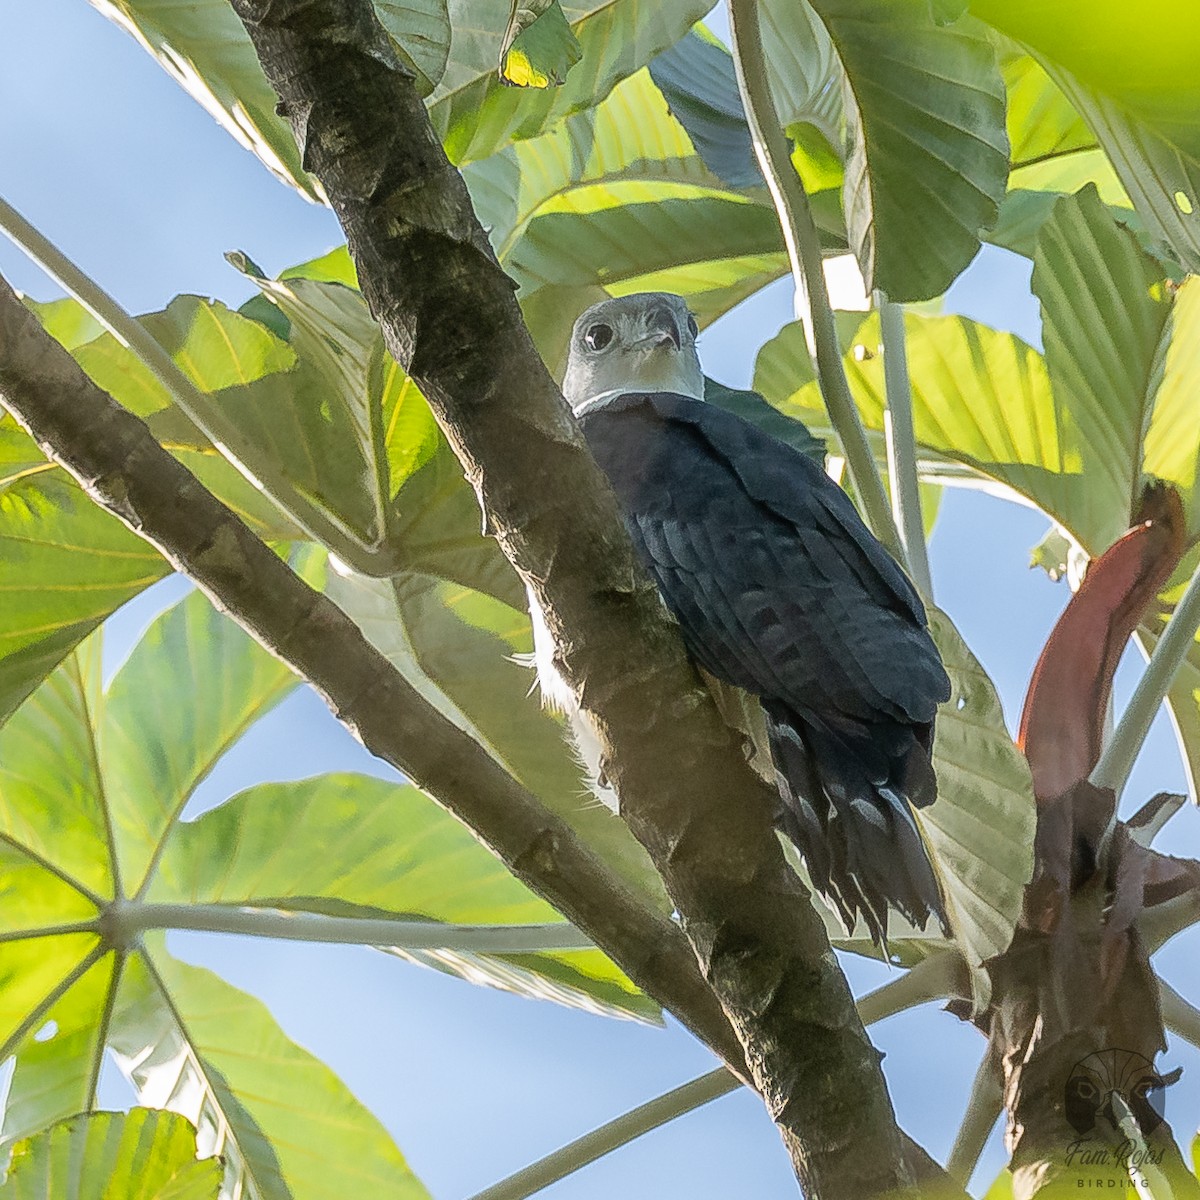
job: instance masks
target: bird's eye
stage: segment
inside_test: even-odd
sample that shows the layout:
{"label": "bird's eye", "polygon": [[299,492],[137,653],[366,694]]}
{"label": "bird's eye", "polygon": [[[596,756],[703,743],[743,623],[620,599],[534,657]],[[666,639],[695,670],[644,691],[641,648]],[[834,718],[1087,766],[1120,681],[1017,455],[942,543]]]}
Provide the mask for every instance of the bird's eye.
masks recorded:
{"label": "bird's eye", "polygon": [[585,333],[584,340],[588,348],[594,351],[600,351],[611,342],[613,335],[613,330],[608,324],[598,323],[589,327]]}
{"label": "bird's eye", "polygon": [[693,341],[698,337],[699,331],[697,323],[694,316],[690,313],[688,315],[688,329]]}

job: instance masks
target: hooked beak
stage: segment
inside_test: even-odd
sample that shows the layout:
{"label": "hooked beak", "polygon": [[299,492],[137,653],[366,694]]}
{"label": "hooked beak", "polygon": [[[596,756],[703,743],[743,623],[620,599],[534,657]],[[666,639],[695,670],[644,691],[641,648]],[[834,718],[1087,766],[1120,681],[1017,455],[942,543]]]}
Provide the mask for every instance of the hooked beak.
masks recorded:
{"label": "hooked beak", "polygon": [[631,349],[654,349],[670,345],[677,353],[681,348],[681,337],[673,316],[666,310],[651,312],[648,321],[649,328],[646,335],[631,344]]}

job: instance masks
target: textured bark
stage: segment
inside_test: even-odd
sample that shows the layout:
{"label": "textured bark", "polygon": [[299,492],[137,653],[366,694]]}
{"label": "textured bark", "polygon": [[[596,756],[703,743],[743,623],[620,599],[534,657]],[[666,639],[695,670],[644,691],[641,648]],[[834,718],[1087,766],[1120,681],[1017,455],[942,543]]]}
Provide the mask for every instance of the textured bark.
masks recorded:
{"label": "textured bark", "polygon": [[303,151],[304,166],[320,180],[344,228],[364,292],[391,351],[420,386],[476,488],[490,530],[543,605],[558,643],[562,669],[600,729],[625,817],[662,874],[702,968],[738,1035],[756,1086],[785,1135],[799,1176],[811,1195],[862,1199],[911,1184],[877,1054],[867,1039],[821,923],[775,841],[766,794],[697,677],[652,585],[634,560],[610,489],[589,455],[522,322],[512,290],[472,210],[464,182],[446,159],[411,80],[376,21],[369,0],[234,0]]}

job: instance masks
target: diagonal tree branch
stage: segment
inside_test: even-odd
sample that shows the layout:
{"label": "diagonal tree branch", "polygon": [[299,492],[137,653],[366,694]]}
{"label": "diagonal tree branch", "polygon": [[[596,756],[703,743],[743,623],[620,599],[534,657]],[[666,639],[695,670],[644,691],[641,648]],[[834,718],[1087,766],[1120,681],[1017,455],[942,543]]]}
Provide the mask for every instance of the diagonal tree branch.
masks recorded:
{"label": "diagonal tree branch", "polygon": [[0,399],[51,456],[64,466],[97,501],[157,548],[243,628],[315,686],[335,714],[369,750],[396,767],[469,825],[513,871],[610,953],[635,982],[669,1009],[741,1075],[746,1074],[741,1049],[676,925],[648,909],[627,886],[592,855],[566,824],[544,807],[471,738],[429,704],[364,637],[351,620],[326,598],[313,590],[156,442],[147,427],[96,386],[0,279]]}
{"label": "diagonal tree branch", "polygon": [[611,492],[588,452],[523,323],[511,288],[472,209],[464,182],[446,158],[407,70],[376,20],[369,0],[233,0],[301,148],[305,167],[319,178],[346,232],[364,293],[394,356],[421,388],[477,490],[487,525],[548,614],[562,669],[598,726],[625,817],[661,873],[706,977],[743,1045],[751,1075],[789,1146],[799,1177],[813,1195],[862,1199],[912,1185],[876,1052],[867,1038],[820,921],[776,842],[765,792],[700,682],[653,586],[635,562]]}
{"label": "diagonal tree branch", "polygon": [[[750,1079],[741,1046],[676,924],[648,910],[621,880],[595,859],[569,828],[520,785],[476,743],[422,698],[372,646],[343,612],[299,578],[230,511],[157,443],[145,425],[98,388],[0,279],[0,401],[94,499],[158,549],[255,638],[313,684],[336,715],[368,749],[403,772],[474,829],[517,876],[540,893],[614,958],[636,983],[666,1007],[743,1078]],[[941,1196],[948,1178],[920,1147],[904,1136],[905,1155],[914,1176]]]}

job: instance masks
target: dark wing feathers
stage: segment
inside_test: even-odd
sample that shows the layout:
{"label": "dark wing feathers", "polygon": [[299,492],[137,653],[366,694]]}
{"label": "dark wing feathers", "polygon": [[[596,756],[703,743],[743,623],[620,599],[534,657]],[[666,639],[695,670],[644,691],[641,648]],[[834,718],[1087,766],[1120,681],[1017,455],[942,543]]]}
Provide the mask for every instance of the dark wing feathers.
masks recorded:
{"label": "dark wing feathers", "polygon": [[687,397],[663,393],[621,396],[581,420],[589,445],[617,492],[635,545],[680,625],[691,656],[710,673],[761,697],[788,831],[804,853],[815,885],[832,898],[848,925],[860,911],[879,942],[886,936],[889,903],[919,924],[942,909],[935,878],[908,804],[927,805],[937,794],[929,753],[936,705],[949,697],[949,682],[925,624],[925,608],[905,575],[867,530],[844,492],[810,459],[731,414]]}
{"label": "dark wing feathers", "polygon": [[883,939],[888,901],[919,922],[930,911],[941,914],[938,890],[907,802],[927,804],[937,792],[928,750],[937,704],[949,697],[949,682],[927,629],[923,605],[903,572],[864,527],[850,501],[811,459],[722,410],[679,395],[626,395],[586,415],[581,422],[590,447],[620,498],[632,538],[679,623],[691,655],[708,672],[763,698],[780,790],[817,886],[833,897],[845,918],[862,910],[874,934]]}
{"label": "dark wing feathers", "polygon": [[[584,419],[584,427],[602,465],[627,500],[630,528],[650,559],[665,599],[676,611],[694,654],[709,670],[749,690],[774,695],[797,706],[828,705],[849,716],[866,717],[880,710],[915,721],[930,721],[949,688],[926,631],[923,606],[903,574],[865,529],[844,494],[810,459],[721,410],[668,394],[641,397],[642,404],[602,409]],[[709,640],[719,630],[724,661],[712,661]]]}

